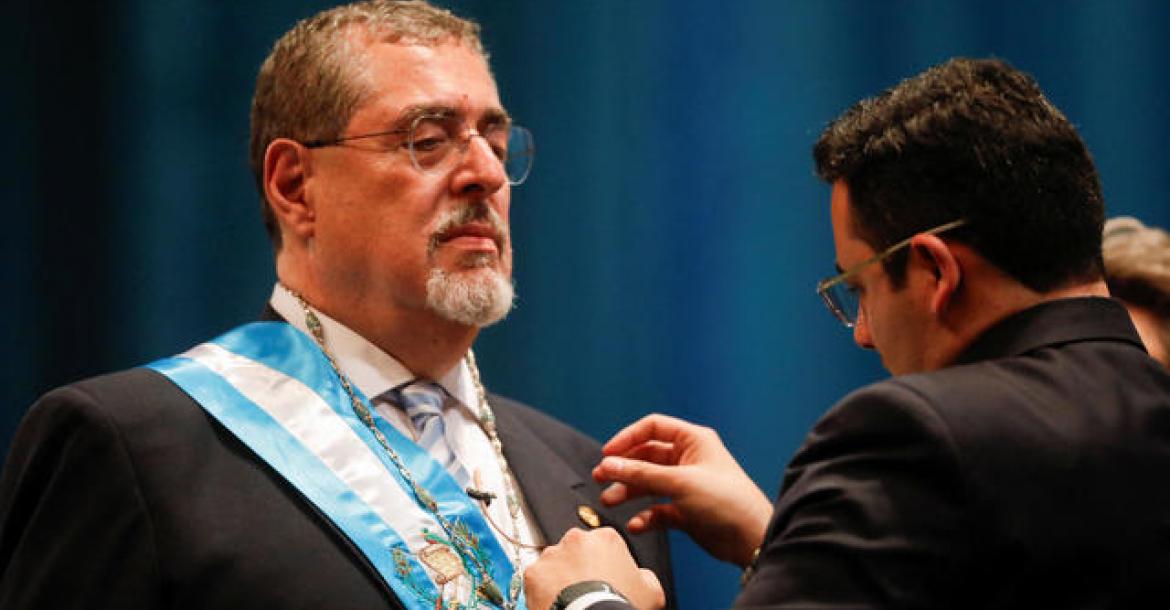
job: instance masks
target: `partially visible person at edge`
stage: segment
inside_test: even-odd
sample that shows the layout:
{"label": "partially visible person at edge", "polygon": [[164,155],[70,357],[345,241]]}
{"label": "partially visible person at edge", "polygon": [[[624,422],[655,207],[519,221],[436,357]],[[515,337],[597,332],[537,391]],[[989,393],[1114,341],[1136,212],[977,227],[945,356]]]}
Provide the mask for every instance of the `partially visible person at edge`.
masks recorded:
{"label": "partially visible person at edge", "polygon": [[[529,175],[533,137],[504,110],[475,24],[422,2],[375,0],[331,8],[301,22],[280,38],[259,71],[252,109],[251,160],[274,253],[277,280],[262,318],[172,358],[53,390],[31,408],[16,436],[0,482],[0,609],[351,609],[524,608],[520,576],[545,541],[557,541],[569,528],[607,524],[620,528],[638,509],[602,507],[590,470],[601,457],[599,444],[534,409],[485,392],[470,348],[480,329],[502,319],[513,304],[511,241],[508,228],[511,190]],[[631,540],[630,552],[670,583],[665,536]]]}
{"label": "partially visible person at edge", "polygon": [[[851,392],[820,419],[790,462],[774,508],[709,429],[661,415],[648,416],[611,438],[594,477],[612,483],[602,498],[612,505],[648,495],[667,499],[630,520],[631,531],[679,527],[715,556],[748,569],[734,608],[1059,609],[1170,608],[1170,374],[1146,353],[1123,305],[1109,297],[1102,274],[1101,239],[1104,211],[1098,176],[1086,147],[1069,121],[1046,99],[1032,78],[999,61],[958,59],[936,66],[852,107],[826,129],[813,150],[818,172],[832,187],[830,210],[839,274],[817,288],[862,348],[876,349],[893,378]],[[608,584],[640,608],[653,607],[653,583],[638,576],[616,532],[569,533],[527,571],[528,600],[538,610]],[[595,610],[629,608],[616,593],[594,592],[607,600],[573,607]]]}
{"label": "partially visible person at edge", "polygon": [[1124,303],[1150,355],[1170,368],[1170,234],[1158,228],[1145,226],[1141,221],[1131,217],[1116,217],[1108,220],[1105,225],[1102,251],[1104,260],[1106,279],[1111,295]]}

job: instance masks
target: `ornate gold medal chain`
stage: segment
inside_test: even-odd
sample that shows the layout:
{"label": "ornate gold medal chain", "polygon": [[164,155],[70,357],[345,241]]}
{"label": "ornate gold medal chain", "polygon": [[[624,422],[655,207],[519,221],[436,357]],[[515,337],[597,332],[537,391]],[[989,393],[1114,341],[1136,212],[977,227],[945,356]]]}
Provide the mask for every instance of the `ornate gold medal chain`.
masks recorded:
{"label": "ornate gold medal chain", "polygon": [[509,588],[509,598],[515,603],[523,586],[523,573],[521,559],[521,548],[528,548],[540,551],[546,546],[522,543],[519,523],[520,505],[519,497],[514,485],[512,472],[497,431],[494,415],[486,398],[486,392],[482,382],[473,352],[469,349],[466,356],[466,360],[477,395],[477,400],[479,408],[478,419],[480,426],[488,437],[500,466],[506,494],[507,509],[512,523],[512,535],[510,536],[492,520],[486,503],[482,511],[495,529],[513,545],[514,569]]}
{"label": "ornate gold medal chain", "polygon": [[[446,533],[448,539],[463,557],[474,562],[479,569],[482,581],[472,594],[478,594],[493,604],[510,610],[515,608],[519,590],[518,581],[522,585],[518,548],[515,554],[517,561],[509,588],[510,600],[505,600],[490,572],[474,550],[475,544],[464,536],[439,510],[437,502],[429,492],[415,481],[411,472],[377,427],[370,410],[357,396],[348,377],[343,373],[326,344],[322,324],[300,294],[290,289],[290,293],[297,299],[305,314],[306,325],[334,371],[349,398],[354,411],[386,452],[402,477],[408,484],[418,504],[428,510]],[[481,423],[485,412],[492,423],[492,432],[488,433],[494,447],[498,447],[497,456],[502,456],[502,445],[494,431],[494,417],[489,410],[485,411],[481,408]],[[474,376],[483,408],[484,393],[476,372]],[[509,508],[514,502],[514,493],[509,485]],[[473,601],[471,607],[476,605]]]}

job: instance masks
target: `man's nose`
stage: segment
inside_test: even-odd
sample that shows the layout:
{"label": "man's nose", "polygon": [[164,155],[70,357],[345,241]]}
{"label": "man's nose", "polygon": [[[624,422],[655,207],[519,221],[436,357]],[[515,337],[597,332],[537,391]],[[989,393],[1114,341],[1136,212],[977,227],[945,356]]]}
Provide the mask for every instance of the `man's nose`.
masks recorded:
{"label": "man's nose", "polygon": [[859,307],[857,317],[853,327],[854,340],[857,345],[865,349],[874,349],[872,338],[868,327],[868,323],[864,308]]}
{"label": "man's nose", "polygon": [[458,194],[471,194],[478,193],[491,195],[508,183],[503,162],[497,157],[486,138],[473,130],[467,135],[461,160],[455,171],[452,187]]}

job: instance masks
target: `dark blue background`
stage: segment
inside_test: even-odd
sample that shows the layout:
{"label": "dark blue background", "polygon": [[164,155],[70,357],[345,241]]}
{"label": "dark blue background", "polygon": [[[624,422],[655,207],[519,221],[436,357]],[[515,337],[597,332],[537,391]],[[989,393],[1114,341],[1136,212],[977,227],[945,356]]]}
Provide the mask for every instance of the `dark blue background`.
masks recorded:
{"label": "dark blue background", "polygon": [[[489,387],[536,405],[603,439],[647,410],[663,411],[713,425],[763,488],[775,491],[785,463],[817,415],[850,389],[883,375],[875,355],[858,350],[813,294],[814,283],[834,266],[825,187],[814,178],[809,150],[823,126],[850,103],[953,55],[999,56],[1036,75],[1052,99],[1080,128],[1099,164],[1111,214],[1130,213],[1169,227],[1168,185],[1170,4],[1156,1],[1042,2],[1019,0],[921,1],[465,1],[445,4],[480,21],[507,107],[536,133],[538,152],[533,178],[514,193],[513,215],[520,305],[505,324],[485,331],[477,347]],[[171,354],[256,316],[272,286],[271,260],[247,166],[248,108],[255,71],[271,43],[295,21],[331,3],[281,0],[222,2],[123,0],[70,7],[25,0],[7,10],[3,139],[3,335],[6,339],[0,412],[0,450],[35,397],[56,384]],[[685,610],[726,606],[736,590],[736,570],[704,557],[680,536],[675,565]]]}

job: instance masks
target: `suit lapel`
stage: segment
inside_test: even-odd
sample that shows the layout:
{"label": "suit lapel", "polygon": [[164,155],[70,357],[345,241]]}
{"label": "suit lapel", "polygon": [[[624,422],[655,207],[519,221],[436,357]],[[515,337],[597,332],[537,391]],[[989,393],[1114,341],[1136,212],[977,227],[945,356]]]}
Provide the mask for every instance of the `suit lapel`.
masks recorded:
{"label": "suit lapel", "polygon": [[596,499],[590,497],[590,485],[568,464],[523,422],[515,411],[497,403],[488,397],[496,416],[499,435],[510,467],[518,481],[539,528],[548,543],[555,543],[571,528],[581,526],[577,513],[579,505],[587,505],[598,508]]}
{"label": "suit lapel", "polygon": [[278,321],[282,322],[287,321],[272,307],[270,302],[266,302],[259,318],[260,321]]}

